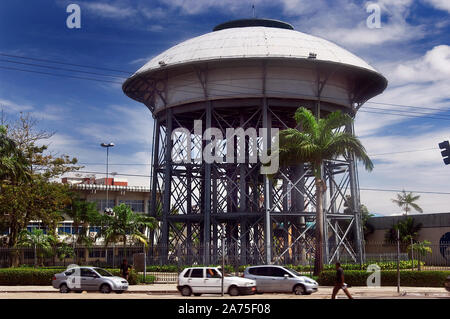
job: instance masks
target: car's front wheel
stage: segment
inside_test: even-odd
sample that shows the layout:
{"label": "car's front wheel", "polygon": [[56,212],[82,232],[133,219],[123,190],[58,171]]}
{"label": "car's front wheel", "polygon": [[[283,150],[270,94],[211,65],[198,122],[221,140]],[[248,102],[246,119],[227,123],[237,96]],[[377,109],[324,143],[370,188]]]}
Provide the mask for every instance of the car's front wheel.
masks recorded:
{"label": "car's front wheel", "polygon": [[111,293],[111,289],[112,290],[110,286],[107,284],[103,284],[100,288],[100,292],[103,293],[107,294]]}
{"label": "car's front wheel", "polygon": [[301,295],[305,294],[305,290],[304,286],[299,284],[294,287],[293,291],[295,295]]}
{"label": "car's front wheel", "polygon": [[238,287],[234,286],[232,286],[230,287],[228,292],[230,296],[237,296],[239,295],[239,291]]}
{"label": "car's front wheel", "polygon": [[70,291],[70,290],[66,284],[61,284],[59,288],[60,293],[69,293]]}
{"label": "car's front wheel", "polygon": [[116,294],[121,294],[125,291],[122,290],[118,290],[120,291],[115,291]]}
{"label": "car's front wheel", "polygon": [[192,293],[192,291],[190,287],[189,286],[186,286],[182,287],[181,291],[181,295],[184,296],[190,296]]}

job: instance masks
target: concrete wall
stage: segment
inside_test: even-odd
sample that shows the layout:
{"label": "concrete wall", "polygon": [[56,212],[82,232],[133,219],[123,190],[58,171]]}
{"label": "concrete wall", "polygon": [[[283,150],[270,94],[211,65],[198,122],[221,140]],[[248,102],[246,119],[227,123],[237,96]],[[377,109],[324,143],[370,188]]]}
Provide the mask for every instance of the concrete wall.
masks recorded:
{"label": "concrete wall", "polygon": [[[431,246],[433,253],[428,256],[425,261],[427,264],[444,265],[450,265],[450,241],[447,246],[441,243],[441,239],[445,236],[450,239],[450,213],[443,213],[439,214],[430,214],[410,215],[415,221],[415,223],[422,223],[422,228],[419,232],[418,240],[422,241],[426,240],[431,242]],[[366,238],[366,254],[396,253],[396,245],[387,245],[384,240],[387,229],[388,230],[395,224],[406,218],[403,216],[388,216],[384,217],[376,217],[369,219],[369,223],[373,225],[375,229],[375,232]]]}
{"label": "concrete wall", "polygon": [[[148,210],[148,202],[150,199],[150,192],[142,192],[120,191],[114,191],[108,190],[108,196],[109,200],[115,200],[115,205],[119,205],[119,200],[144,200],[144,209],[146,213]],[[88,201],[102,200],[106,200],[106,191],[100,190],[76,190],[80,195],[81,199],[84,199]]]}

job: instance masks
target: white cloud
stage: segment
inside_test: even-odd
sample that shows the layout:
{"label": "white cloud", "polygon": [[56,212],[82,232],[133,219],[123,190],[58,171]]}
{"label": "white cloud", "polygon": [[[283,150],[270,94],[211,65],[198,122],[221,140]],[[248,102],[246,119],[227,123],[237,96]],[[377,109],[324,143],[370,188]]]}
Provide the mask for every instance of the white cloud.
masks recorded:
{"label": "white cloud", "polygon": [[[448,100],[450,99],[450,83],[448,80],[450,73],[450,47],[446,45],[439,45],[426,52],[422,57],[407,61],[402,60],[387,63],[379,66],[380,72],[386,76],[390,83],[385,92],[373,99],[373,102],[389,103],[422,107],[422,109],[399,107],[367,103],[361,108],[361,111],[382,112],[384,111],[369,109],[375,107],[390,110],[410,111],[405,115],[420,116],[421,114],[412,112],[420,112],[427,113],[427,116],[433,116],[441,110],[449,110]],[[388,126],[411,120],[411,117],[398,116],[394,116],[386,114],[376,114],[359,112],[355,124],[357,135],[364,136],[375,134],[381,131]],[[444,120],[439,123],[446,123]]]}
{"label": "white cloud", "polygon": [[398,82],[425,82],[429,81],[434,82],[444,80],[448,80],[450,77],[450,46],[446,45],[440,45],[435,47],[429,51],[422,57],[416,60],[398,64],[391,76],[391,80]]}
{"label": "white cloud", "polygon": [[[449,47],[445,45],[438,45],[426,52],[420,57],[408,60],[393,61],[380,65],[379,70],[390,80],[390,85],[384,93],[374,99],[374,101],[423,107],[422,109],[416,109],[367,103],[360,110],[381,112],[382,114],[358,113],[355,123],[355,128],[369,154],[374,154],[435,148],[439,142],[450,139],[450,131],[447,121],[429,120],[435,125],[425,124],[406,125],[413,118],[388,115],[382,111],[369,109],[369,107],[428,113],[428,116],[436,116],[437,112],[449,109],[448,101],[450,97],[450,84],[447,79],[449,75]],[[442,192],[447,189],[448,179],[448,169],[442,161],[441,152],[437,149],[418,152],[393,154],[373,157],[375,161],[375,167],[373,172],[369,173],[360,168],[360,184],[362,188],[399,189]],[[395,197],[395,192],[378,192],[361,190],[361,200],[373,212],[388,215],[399,213],[398,207],[390,200]],[[420,194],[421,198],[419,203],[426,213],[448,212],[448,195],[435,194]],[[389,129],[397,125],[402,125],[405,134],[392,134]],[[415,112],[408,115],[421,116]]]}
{"label": "white cloud", "polygon": [[[369,173],[360,168],[360,188],[371,188],[426,191],[446,192],[448,185],[448,167],[444,165],[439,149],[409,153],[400,153],[387,155],[373,156],[375,167],[373,171]],[[389,152],[396,152],[410,150],[423,150],[437,147],[438,142],[450,139],[450,127],[439,130],[424,132],[409,136],[393,135],[389,136],[361,138],[369,154],[377,154]],[[361,191],[361,200],[371,211],[387,215],[398,212],[398,207],[389,200],[395,196],[395,192],[385,192]],[[426,213],[430,213],[450,211],[447,206],[450,195],[426,194],[418,194],[422,196],[419,203]]]}
{"label": "white cloud", "polygon": [[16,114],[20,112],[24,112],[31,111],[34,107],[28,104],[17,103],[7,99],[1,99],[0,97],[0,110],[3,110],[5,113]]}
{"label": "white cloud", "polygon": [[446,11],[450,13],[450,1],[446,0],[426,0],[424,1],[431,5],[437,9]]}
{"label": "white cloud", "polygon": [[251,5],[254,4],[257,8],[259,4],[269,3],[267,0],[256,0],[251,3],[243,1],[233,0],[223,0],[219,1],[215,0],[162,0],[163,3],[172,8],[179,9],[186,14],[192,15],[201,13],[210,10],[219,8],[227,12],[238,13],[242,16],[252,16],[252,9]]}
{"label": "white cloud", "polygon": [[[420,25],[415,26],[408,23],[406,19],[409,14],[409,7],[413,4],[411,0],[394,1],[384,0],[363,3],[349,0],[339,0],[331,2],[322,1],[306,4],[302,1],[298,0],[283,0],[285,10],[292,13],[298,12],[296,25],[299,30],[309,32],[313,34],[327,39],[350,48],[361,48],[389,43],[404,43],[412,39],[419,39],[425,35],[424,27]],[[381,29],[371,29],[367,27],[366,21],[370,14],[366,12],[366,3],[376,3],[380,6],[382,19]],[[295,6],[299,6],[298,10],[294,10]]]}
{"label": "white cloud", "polygon": [[116,18],[125,19],[135,15],[137,13],[136,9],[129,6],[123,5],[117,5],[109,3],[103,2],[81,2],[79,3],[81,10],[86,9],[91,13],[101,17],[112,18]]}
{"label": "white cloud", "polygon": [[0,111],[4,110],[5,114],[12,115],[15,119],[20,112],[29,113],[34,118],[38,120],[57,121],[62,120],[65,116],[65,109],[59,106],[55,105],[45,105],[37,107],[27,102],[16,102],[6,99],[0,98]]}
{"label": "white cloud", "polygon": [[132,143],[137,146],[147,145],[151,144],[152,138],[153,120],[149,110],[142,106],[137,107],[114,105],[110,105],[103,112],[103,118],[101,122],[85,124],[80,127],[79,132],[86,136],[96,140],[98,142],[107,141],[111,141],[117,144],[123,144]]}

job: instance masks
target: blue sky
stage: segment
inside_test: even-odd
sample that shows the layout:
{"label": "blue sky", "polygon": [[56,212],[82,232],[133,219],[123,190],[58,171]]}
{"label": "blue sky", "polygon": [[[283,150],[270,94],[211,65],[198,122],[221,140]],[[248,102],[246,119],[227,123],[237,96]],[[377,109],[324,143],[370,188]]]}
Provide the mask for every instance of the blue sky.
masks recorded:
{"label": "blue sky", "polygon": [[[142,0],[88,1],[38,0],[34,1],[16,0],[0,2],[0,53],[120,70],[132,73],[155,55],[182,41],[211,31],[215,25],[228,20],[253,16],[251,5],[255,4],[257,16],[282,20],[293,24],[296,30],[322,37],[338,44],[361,57],[387,77],[389,81],[389,89],[372,101],[423,107],[423,109],[388,106],[381,104],[365,104],[369,107],[407,111],[416,118],[389,115],[384,111],[364,108],[361,110],[382,112],[378,114],[361,112],[356,118],[356,130],[371,154],[436,148],[438,142],[449,138],[450,64],[450,2],[446,0],[387,0],[373,1],[381,6],[382,29],[369,29],[366,25],[366,2],[346,0],[329,1],[283,0],[256,0],[250,1],[228,0],[172,0],[146,1]],[[31,112],[39,121],[40,127],[57,132],[50,141],[53,152],[69,154],[76,157],[83,163],[104,163],[105,153],[98,144],[104,141],[112,141],[117,144],[111,152],[110,163],[131,163],[148,164],[150,160],[152,121],[151,113],[142,105],[126,97],[122,92],[120,83],[128,74],[109,70],[81,69],[88,72],[106,74],[110,77],[51,69],[13,63],[9,61],[46,64],[55,67],[74,69],[75,67],[0,56],[0,104],[9,119],[13,120],[20,111]],[[448,192],[449,167],[444,166],[438,149],[427,151],[374,156],[376,166],[372,173],[360,172],[360,184],[362,188],[380,188]],[[390,200],[396,193],[361,191],[362,201],[374,212],[387,215],[399,212]],[[449,195],[422,194],[420,203],[427,213],[448,211]],[[70,2],[81,6],[81,29],[67,29],[66,24],[66,7]],[[116,165],[111,170],[121,173],[149,175],[150,165]],[[119,83],[89,81],[11,70],[4,67],[103,79]],[[128,177],[131,184],[148,185],[148,179],[140,177]],[[84,171],[104,171],[104,165],[85,165]],[[449,118],[444,120],[430,119],[429,116]]]}

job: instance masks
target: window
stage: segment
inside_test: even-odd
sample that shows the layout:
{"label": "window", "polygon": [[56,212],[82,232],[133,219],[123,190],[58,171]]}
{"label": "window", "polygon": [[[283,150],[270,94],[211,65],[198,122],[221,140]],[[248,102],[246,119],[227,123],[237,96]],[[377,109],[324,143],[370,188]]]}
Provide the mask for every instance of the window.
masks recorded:
{"label": "window", "polygon": [[96,275],[92,270],[85,268],[81,268],[81,276],[84,277],[95,277]]}
{"label": "window", "polygon": [[190,268],[189,271],[188,269],[184,275],[184,278],[189,278],[191,272]]}
{"label": "window", "polygon": [[106,277],[112,277],[113,275],[107,271],[103,269],[99,268],[95,268],[95,269],[101,276]]}
{"label": "window", "polygon": [[105,256],[105,251],[104,249],[98,250],[100,249],[91,249],[89,252],[89,257],[92,258],[104,258]]}
{"label": "window", "polygon": [[120,200],[119,203],[124,203],[131,208],[133,212],[139,212],[143,213],[144,211],[144,200]]}
{"label": "window", "polygon": [[115,205],[115,201],[113,200],[108,200],[108,202],[107,203],[106,199],[101,199],[99,200],[95,200],[95,201],[97,205],[97,210],[100,212],[105,212],[103,211],[107,208],[113,208]]}
{"label": "window", "polygon": [[100,231],[100,227],[98,226],[90,226],[89,228],[89,232],[94,232],[98,233]]}
{"label": "window", "polygon": [[271,271],[272,275],[270,276],[280,277],[284,277],[284,275],[289,275],[290,278],[292,276],[290,275],[286,272],[286,271],[281,268],[275,267],[270,267],[271,269]]}
{"label": "window", "polygon": [[255,268],[251,268],[249,269],[249,273],[252,275],[260,275],[259,267]]}
{"label": "window", "polygon": [[217,269],[211,268],[207,268],[206,271],[206,277],[209,278],[221,278],[221,275],[215,270]]}
{"label": "window", "polygon": [[74,275],[76,269],[74,268],[71,269],[65,272],[65,275],[68,276]]}
{"label": "window", "polygon": [[203,269],[199,268],[195,269],[192,269],[190,278],[203,278]]}
{"label": "window", "polygon": [[271,267],[254,267],[256,268],[252,268],[249,270],[250,274],[254,275],[263,276],[272,276],[271,270],[270,272]]}
{"label": "window", "polygon": [[66,222],[62,222],[64,223],[60,223],[58,229],[58,234],[73,234],[72,223]]}

